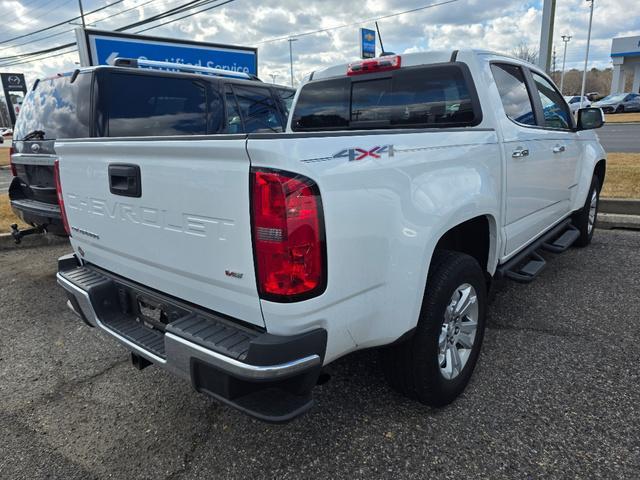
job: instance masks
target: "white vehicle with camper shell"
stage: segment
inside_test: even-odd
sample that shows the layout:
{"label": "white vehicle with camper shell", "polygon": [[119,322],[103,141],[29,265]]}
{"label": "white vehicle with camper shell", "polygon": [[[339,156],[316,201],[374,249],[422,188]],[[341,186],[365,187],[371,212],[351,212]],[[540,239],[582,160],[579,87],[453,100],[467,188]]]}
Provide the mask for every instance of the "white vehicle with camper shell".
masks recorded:
{"label": "white vehicle with camper shell", "polygon": [[[123,116],[122,105],[137,105],[124,90],[112,101],[95,93],[96,133],[90,137],[56,141],[58,194],[74,253],[59,259],[58,282],[67,292],[70,307],[89,325],[99,327],[128,348],[137,367],[156,364],[190,381],[195,388],[262,420],[280,422],[292,419],[312,407],[312,392],[323,366],[353,351],[380,346],[383,370],[394,388],[423,403],[440,407],[451,402],[465,389],[477,361],[484,333],[488,290],[498,277],[529,283],[547,262],[540,251],[559,253],[573,245],[585,247],[593,235],[600,190],[604,181],[606,156],[593,130],[604,123],[601,109],[580,109],[575,118],[551,79],[534,65],[491,52],[464,50],[387,56],[336,66],[313,73],[297,91],[284,133],[272,126],[280,114],[275,100],[244,85],[228,87],[226,102],[218,101],[215,92],[189,92],[190,87],[168,94],[157,91],[135,101],[147,104],[171,97],[165,108],[185,110],[174,119],[180,126],[209,121],[219,126],[215,133],[197,135],[171,130],[162,115],[144,119],[129,107]],[[256,127],[238,134],[230,131],[236,105]],[[203,95],[210,108],[198,115],[185,99]],[[140,121],[159,133],[141,137],[126,134]]]}

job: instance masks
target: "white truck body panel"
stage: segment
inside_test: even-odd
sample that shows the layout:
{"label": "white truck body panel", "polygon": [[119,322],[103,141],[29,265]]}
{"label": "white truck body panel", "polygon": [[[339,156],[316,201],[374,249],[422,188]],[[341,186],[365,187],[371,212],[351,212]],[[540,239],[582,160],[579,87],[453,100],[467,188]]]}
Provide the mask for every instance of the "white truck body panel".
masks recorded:
{"label": "white truck body panel", "polygon": [[[324,294],[308,301],[290,304],[261,301],[266,327],[273,333],[285,335],[318,327],[327,328],[329,335],[327,359],[331,360],[353,349],[389,343],[414,326],[420,309],[430,257],[439,238],[450,228],[451,222],[461,223],[482,213],[495,221],[500,215],[500,153],[495,130],[479,128],[455,131],[436,129],[413,133],[370,135],[370,132],[314,135],[305,134],[277,135],[263,139],[248,139],[252,166],[276,168],[300,173],[316,180],[322,196],[327,242],[328,284]],[[372,149],[383,141],[393,146],[393,154],[351,162],[331,156],[342,150],[352,148]]]}
{"label": "white truck body panel", "polygon": [[[246,153],[244,135],[235,138],[162,140],[152,138],[98,141],[92,139],[57,143],[56,147],[63,159],[60,164],[66,210],[72,230],[71,242],[74,249],[86,261],[142,284],[192,303],[263,327],[253,262],[249,212],[249,160]],[[138,198],[112,195],[109,187],[108,164],[134,161],[141,169],[142,196]],[[230,276],[225,272],[235,272],[243,276]]]}

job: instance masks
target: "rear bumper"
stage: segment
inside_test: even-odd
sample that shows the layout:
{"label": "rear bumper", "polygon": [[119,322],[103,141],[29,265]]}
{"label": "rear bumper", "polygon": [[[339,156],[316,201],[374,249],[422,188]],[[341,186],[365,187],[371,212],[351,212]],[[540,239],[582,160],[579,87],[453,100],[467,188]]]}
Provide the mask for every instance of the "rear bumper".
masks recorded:
{"label": "rear bumper", "polygon": [[[79,266],[74,256],[66,256],[59,260],[58,282],[67,293],[70,308],[89,325],[101,329],[135,354],[191,382],[194,388],[261,420],[272,422],[283,422],[293,419],[308,410],[312,405],[311,391],[321,370],[327,339],[326,331],[321,329],[290,337],[276,336],[246,327],[238,322],[184,303],[91,266]],[[160,308],[168,317],[163,331],[140,321],[139,301]]]}
{"label": "rear bumper", "polygon": [[47,203],[32,199],[23,197],[20,193],[21,189],[13,185],[20,180],[16,177],[13,181],[9,189],[10,203],[13,211],[23,222],[27,224],[45,227],[48,232],[60,235],[66,235],[63,224],[60,209],[58,204]]}

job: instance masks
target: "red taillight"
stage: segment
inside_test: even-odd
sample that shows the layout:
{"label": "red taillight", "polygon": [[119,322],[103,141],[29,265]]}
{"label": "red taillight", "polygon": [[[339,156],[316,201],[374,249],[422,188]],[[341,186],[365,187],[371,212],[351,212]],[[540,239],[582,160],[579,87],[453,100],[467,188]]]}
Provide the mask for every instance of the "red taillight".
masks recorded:
{"label": "red taillight", "polygon": [[258,288],[263,298],[279,301],[299,300],[320,294],[325,286],[326,270],[324,236],[321,199],[317,186],[312,180],[300,175],[276,171],[254,170],[252,174],[252,208],[253,234]]}
{"label": "red taillight", "polygon": [[67,217],[65,209],[60,178],[59,164],[59,160],[57,158],[54,163],[54,177],[57,196],[59,206],[64,227],[66,233],[70,236],[71,234]]}
{"label": "red taillight", "polygon": [[12,157],[15,152],[14,147],[10,147],[9,151],[10,161],[10,168],[11,172],[14,177],[17,176],[17,172],[15,164],[14,165]]}
{"label": "red taillight", "polygon": [[401,66],[401,55],[382,57],[354,62],[348,65],[347,76],[352,76],[362,74],[378,72],[399,69]]}

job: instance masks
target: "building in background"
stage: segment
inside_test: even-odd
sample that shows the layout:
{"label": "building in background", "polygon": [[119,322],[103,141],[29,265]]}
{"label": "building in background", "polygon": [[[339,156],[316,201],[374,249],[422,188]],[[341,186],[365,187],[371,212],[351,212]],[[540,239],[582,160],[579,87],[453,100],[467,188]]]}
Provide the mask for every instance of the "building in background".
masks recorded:
{"label": "building in background", "polygon": [[635,36],[631,37],[626,37],[614,38],[612,42],[611,56],[613,63],[613,72],[611,86],[611,93],[620,93],[625,91],[625,75],[630,73],[633,77],[632,86],[632,92],[640,92],[640,36]]}

